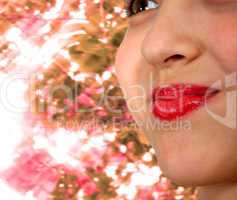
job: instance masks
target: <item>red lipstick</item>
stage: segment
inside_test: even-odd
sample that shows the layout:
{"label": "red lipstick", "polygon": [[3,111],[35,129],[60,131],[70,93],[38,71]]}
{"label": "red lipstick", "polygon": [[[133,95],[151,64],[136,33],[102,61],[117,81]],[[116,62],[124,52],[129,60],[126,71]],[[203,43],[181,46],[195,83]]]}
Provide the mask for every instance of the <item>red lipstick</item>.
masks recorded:
{"label": "red lipstick", "polygon": [[209,99],[217,94],[220,90],[213,88],[205,86],[193,84],[173,84],[169,85],[155,88],[152,92],[152,111],[155,117],[159,118],[161,120],[166,120],[171,121],[181,117],[195,110],[204,105],[205,102],[209,101]]}

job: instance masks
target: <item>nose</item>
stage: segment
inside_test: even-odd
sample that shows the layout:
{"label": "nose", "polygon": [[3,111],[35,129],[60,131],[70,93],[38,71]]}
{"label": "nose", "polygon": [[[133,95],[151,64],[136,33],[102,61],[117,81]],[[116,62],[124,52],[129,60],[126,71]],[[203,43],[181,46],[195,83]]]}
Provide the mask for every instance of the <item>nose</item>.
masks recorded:
{"label": "nose", "polygon": [[199,56],[201,52],[201,49],[195,37],[195,34],[190,26],[190,22],[185,25],[185,19],[178,19],[183,17],[178,15],[181,13],[175,15],[174,13],[169,15],[160,12],[153,20],[150,27],[147,31],[143,40],[141,47],[141,53],[146,61],[151,65],[155,67],[171,67],[175,65],[182,66],[186,65],[191,62]]}

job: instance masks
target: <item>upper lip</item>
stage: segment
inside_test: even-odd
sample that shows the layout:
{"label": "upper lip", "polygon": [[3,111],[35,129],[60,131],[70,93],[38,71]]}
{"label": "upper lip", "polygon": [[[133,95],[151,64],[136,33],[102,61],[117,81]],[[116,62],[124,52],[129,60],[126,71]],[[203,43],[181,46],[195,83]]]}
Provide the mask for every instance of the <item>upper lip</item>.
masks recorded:
{"label": "upper lip", "polygon": [[167,84],[163,86],[159,86],[153,89],[151,94],[149,98],[152,98],[153,101],[157,100],[159,97],[159,100],[167,100],[176,99],[181,96],[179,95],[188,96],[206,96],[215,94],[219,92],[220,90],[216,88],[204,85],[198,84],[188,84],[180,83],[177,83],[173,84]]}

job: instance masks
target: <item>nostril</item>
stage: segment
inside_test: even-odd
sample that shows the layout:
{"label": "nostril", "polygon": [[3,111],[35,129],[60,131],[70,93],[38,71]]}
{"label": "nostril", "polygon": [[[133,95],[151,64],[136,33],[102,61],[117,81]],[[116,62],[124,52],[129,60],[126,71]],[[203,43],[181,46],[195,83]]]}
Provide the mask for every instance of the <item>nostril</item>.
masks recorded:
{"label": "nostril", "polygon": [[184,56],[179,54],[175,54],[175,55],[169,57],[164,60],[165,63],[169,61],[176,61],[184,58]]}

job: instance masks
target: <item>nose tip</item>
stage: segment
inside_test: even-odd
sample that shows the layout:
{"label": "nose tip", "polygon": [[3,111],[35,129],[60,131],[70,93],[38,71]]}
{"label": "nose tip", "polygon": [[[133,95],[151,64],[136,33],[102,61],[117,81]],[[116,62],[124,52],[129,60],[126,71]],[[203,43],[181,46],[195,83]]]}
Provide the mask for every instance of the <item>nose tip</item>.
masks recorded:
{"label": "nose tip", "polygon": [[[141,44],[141,53],[144,58],[150,65],[155,66],[166,66],[179,65],[184,65],[192,61],[200,55],[201,51],[201,45],[199,41],[199,38],[188,25],[179,26],[179,23],[172,20],[175,16],[172,14],[169,16],[164,13],[161,12],[152,20],[148,30],[145,34],[143,40]],[[185,23],[185,19],[181,18],[183,19],[178,19]]]}
{"label": "nose tip", "polygon": [[[165,36],[166,38],[150,36],[147,37],[142,46],[141,49],[142,54],[145,60],[151,65],[155,67],[157,66],[161,67],[163,66],[170,67],[173,65],[184,65],[190,62],[196,58],[200,55],[200,50],[195,42],[190,39],[185,39],[185,40],[177,35],[167,33],[170,34]],[[167,37],[170,37],[168,43],[167,41]],[[153,41],[154,42],[149,42],[149,41]]]}

